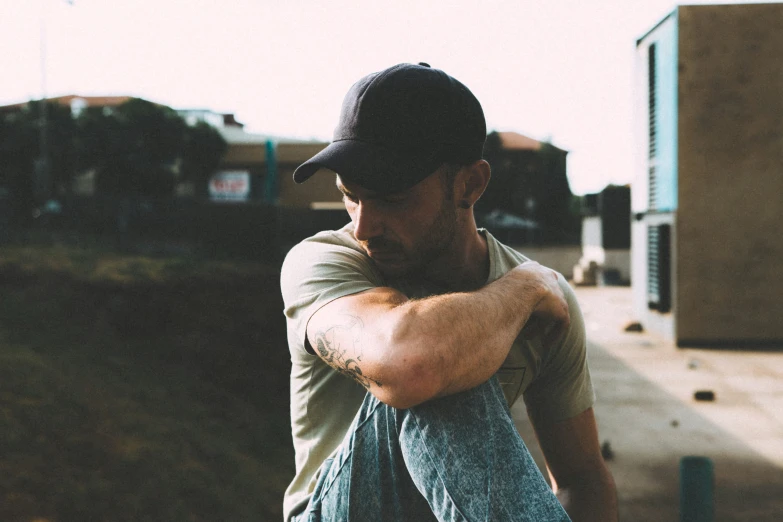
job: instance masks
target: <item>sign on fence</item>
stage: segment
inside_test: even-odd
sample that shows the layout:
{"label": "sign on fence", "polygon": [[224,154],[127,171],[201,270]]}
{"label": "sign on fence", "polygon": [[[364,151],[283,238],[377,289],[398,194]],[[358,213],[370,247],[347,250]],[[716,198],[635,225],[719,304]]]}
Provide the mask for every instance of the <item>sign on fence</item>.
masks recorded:
{"label": "sign on fence", "polygon": [[215,201],[226,201],[239,202],[248,201],[250,194],[250,175],[248,171],[220,171],[213,175],[209,183],[209,194],[211,199]]}

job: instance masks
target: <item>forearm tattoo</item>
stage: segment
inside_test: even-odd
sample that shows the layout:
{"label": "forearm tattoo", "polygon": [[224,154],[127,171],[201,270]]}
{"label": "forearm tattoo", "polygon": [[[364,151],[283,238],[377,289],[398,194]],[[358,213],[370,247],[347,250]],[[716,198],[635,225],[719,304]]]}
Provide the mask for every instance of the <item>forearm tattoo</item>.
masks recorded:
{"label": "forearm tattoo", "polygon": [[359,364],[362,359],[362,343],[363,323],[360,318],[350,315],[343,315],[344,323],[336,325],[324,331],[317,332],[315,338],[316,349],[323,360],[338,371],[353,379],[368,390],[371,384],[382,387],[380,382],[363,374]]}

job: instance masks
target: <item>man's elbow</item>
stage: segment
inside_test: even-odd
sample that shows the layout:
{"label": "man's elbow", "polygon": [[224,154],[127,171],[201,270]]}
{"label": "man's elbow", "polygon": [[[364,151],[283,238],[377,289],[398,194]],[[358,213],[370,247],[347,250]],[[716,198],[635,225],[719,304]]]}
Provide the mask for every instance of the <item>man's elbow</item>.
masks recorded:
{"label": "man's elbow", "polygon": [[386,323],[387,327],[379,341],[386,348],[377,360],[381,372],[385,378],[381,380],[382,385],[371,390],[378,400],[396,409],[407,409],[425,402],[439,395],[442,389],[442,377],[440,369],[443,365],[438,363],[436,354],[440,353],[439,347],[433,345],[427,335],[422,335],[417,307],[397,307],[393,320]]}
{"label": "man's elbow", "polygon": [[409,356],[400,360],[393,371],[394,376],[388,380],[388,385],[383,385],[371,390],[378,400],[396,409],[407,409],[418,405],[438,396],[441,390],[441,380],[436,368],[426,358],[419,356]]}

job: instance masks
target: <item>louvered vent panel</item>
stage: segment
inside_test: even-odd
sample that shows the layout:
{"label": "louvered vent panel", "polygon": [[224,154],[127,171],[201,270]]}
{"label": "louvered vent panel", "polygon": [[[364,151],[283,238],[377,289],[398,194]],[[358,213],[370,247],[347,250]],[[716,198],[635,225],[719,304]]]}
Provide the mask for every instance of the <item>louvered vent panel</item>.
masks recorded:
{"label": "louvered vent panel", "polygon": [[656,57],[656,46],[653,42],[648,49],[648,104],[649,126],[649,147],[648,152],[649,156],[648,189],[648,202],[649,210],[653,211],[657,209],[657,202],[658,182],[657,177],[658,173],[656,168],[657,162],[657,131],[656,127],[657,117],[657,112],[656,67],[657,62]]}
{"label": "louvered vent panel", "polygon": [[649,167],[648,184],[648,210],[653,211],[657,210],[657,203],[658,183],[657,168],[655,164],[651,164]]}
{"label": "louvered vent panel", "polygon": [[648,226],[648,251],[648,274],[647,278],[648,298],[648,302],[651,309],[657,309],[657,303],[659,302],[658,287],[659,276],[658,269],[658,257],[659,235],[657,226]]}
{"label": "louvered vent panel", "polygon": [[670,311],[671,307],[671,228],[669,224],[648,227],[648,305],[650,309],[654,309],[664,313]]}
{"label": "louvered vent panel", "polygon": [[649,123],[649,157],[652,158],[656,157],[657,149],[657,134],[656,130],[657,108],[656,70],[656,46],[653,42],[648,49],[648,101]]}

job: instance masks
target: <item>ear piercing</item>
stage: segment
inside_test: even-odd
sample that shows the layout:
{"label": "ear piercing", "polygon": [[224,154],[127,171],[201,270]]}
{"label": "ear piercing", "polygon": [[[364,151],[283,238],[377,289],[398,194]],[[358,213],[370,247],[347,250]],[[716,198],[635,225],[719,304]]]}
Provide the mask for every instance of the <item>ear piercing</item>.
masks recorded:
{"label": "ear piercing", "polygon": [[471,204],[467,201],[465,200],[461,200],[458,206],[462,209],[467,209],[471,208]]}

